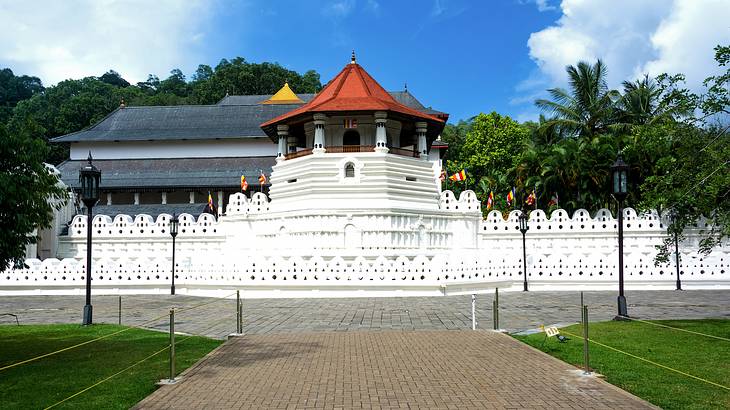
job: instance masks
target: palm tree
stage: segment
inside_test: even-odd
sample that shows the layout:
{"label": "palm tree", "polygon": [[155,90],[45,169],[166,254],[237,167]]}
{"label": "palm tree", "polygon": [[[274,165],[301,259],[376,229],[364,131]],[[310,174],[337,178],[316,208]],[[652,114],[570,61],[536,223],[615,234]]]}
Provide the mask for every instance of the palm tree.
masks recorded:
{"label": "palm tree", "polygon": [[552,100],[539,99],[535,102],[537,106],[553,115],[553,118],[545,122],[544,126],[554,127],[562,135],[567,137],[576,136],[586,136],[590,137],[608,131],[610,126],[616,122],[615,111],[615,103],[620,98],[620,94],[614,90],[609,90],[606,83],[606,67],[600,59],[593,66],[586,62],[580,62],[575,66],[569,66],[565,69],[569,77],[570,91],[560,88],[554,88],[548,90]]}

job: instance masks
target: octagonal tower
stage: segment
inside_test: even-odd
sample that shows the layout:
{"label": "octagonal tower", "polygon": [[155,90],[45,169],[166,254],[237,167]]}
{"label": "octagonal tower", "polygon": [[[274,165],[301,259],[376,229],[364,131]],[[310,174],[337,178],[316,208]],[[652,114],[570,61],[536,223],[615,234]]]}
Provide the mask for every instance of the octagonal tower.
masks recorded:
{"label": "octagonal tower", "polygon": [[437,211],[439,207],[439,186],[437,165],[427,159],[430,147],[444,128],[447,115],[435,116],[408,107],[398,102],[357,63],[353,52],[351,62],[308,103],[290,112],[262,124],[262,128],[278,145],[277,163],[273,168],[270,191],[271,212],[299,212],[333,210],[370,210]]}

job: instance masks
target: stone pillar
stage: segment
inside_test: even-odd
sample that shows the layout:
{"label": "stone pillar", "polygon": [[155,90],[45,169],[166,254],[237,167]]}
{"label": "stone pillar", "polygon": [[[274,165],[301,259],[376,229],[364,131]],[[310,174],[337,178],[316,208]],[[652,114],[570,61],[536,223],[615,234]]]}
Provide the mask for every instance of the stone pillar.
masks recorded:
{"label": "stone pillar", "polygon": [[194,204],[195,198],[195,192],[193,191],[192,190],[189,194],[189,202],[190,204]]}
{"label": "stone pillar", "polygon": [[322,114],[313,114],[315,129],[314,133],[313,152],[315,154],[322,154],[326,152],[326,150],[324,146],[325,142],[325,133],[326,115]]}
{"label": "stone pillar", "polygon": [[140,193],[134,193],[134,205],[139,205],[140,203]]}
{"label": "stone pillar", "polygon": [[389,151],[387,147],[386,120],[387,122],[387,112],[378,111],[374,113],[376,128],[376,143],[375,152],[386,153]]}
{"label": "stone pillar", "polygon": [[166,192],[162,192],[161,195],[161,204],[167,204],[167,194]]}
{"label": "stone pillar", "polygon": [[416,135],[418,140],[418,147],[417,145],[419,156],[423,159],[427,159],[428,154],[427,139],[426,141],[427,122],[415,122],[416,131]]}
{"label": "stone pillar", "polygon": [[278,141],[278,145],[277,162],[285,160],[285,155],[287,152],[287,139],[289,132],[289,126],[284,124],[277,126]]}
{"label": "stone pillar", "polygon": [[112,205],[112,195],[111,193],[107,193],[106,197],[107,197],[106,205]]}

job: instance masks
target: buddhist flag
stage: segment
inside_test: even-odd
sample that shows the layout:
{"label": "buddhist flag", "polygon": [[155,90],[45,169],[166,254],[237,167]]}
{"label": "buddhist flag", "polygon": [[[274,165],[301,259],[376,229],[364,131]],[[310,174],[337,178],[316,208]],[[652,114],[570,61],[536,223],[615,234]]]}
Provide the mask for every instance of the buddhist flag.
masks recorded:
{"label": "buddhist flag", "polygon": [[491,190],[487,201],[487,210],[491,209],[493,207],[494,201],[493,193]]}
{"label": "buddhist flag", "polygon": [[206,212],[211,214],[215,215],[217,214],[215,205],[214,205],[211,193],[209,191],[207,207],[206,208]]}
{"label": "buddhist flag", "polygon": [[246,180],[245,176],[242,175],[241,178],[241,190],[245,192],[248,188],[248,183]]}
{"label": "buddhist flag", "polygon": [[534,188],[532,192],[532,193],[528,195],[528,196],[525,202],[528,205],[535,205],[536,203],[536,194]]}
{"label": "buddhist flag", "polygon": [[357,128],[357,119],[353,119],[355,118],[351,119],[344,119],[344,128],[349,129]]}
{"label": "buddhist flag", "polygon": [[467,177],[466,174],[465,170],[462,169],[462,170],[450,176],[449,177],[450,180],[455,181],[465,181]]}
{"label": "buddhist flag", "polygon": [[266,184],[267,180],[267,179],[266,175],[262,171],[258,179],[259,179],[260,184],[262,185]]}
{"label": "buddhist flag", "polygon": [[556,191],[553,196],[551,198],[548,204],[548,206],[558,206],[559,202],[558,194]]}
{"label": "buddhist flag", "polygon": [[509,206],[513,203],[515,195],[515,189],[513,186],[513,188],[507,195],[507,205]]}

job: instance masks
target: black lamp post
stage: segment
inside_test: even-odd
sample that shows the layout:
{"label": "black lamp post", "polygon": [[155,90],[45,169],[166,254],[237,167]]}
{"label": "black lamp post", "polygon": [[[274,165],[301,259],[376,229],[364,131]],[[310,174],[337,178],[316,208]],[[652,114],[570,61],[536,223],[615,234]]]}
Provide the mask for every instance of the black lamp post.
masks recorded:
{"label": "black lamp post", "polygon": [[80,192],[82,200],[87,209],[87,247],[86,270],[86,301],[83,312],[83,325],[92,325],[91,287],[92,266],[92,224],[93,220],[92,213],[92,209],[99,199],[99,188],[101,173],[92,163],[92,159],[91,152],[89,152],[88,160],[88,164],[80,170],[79,178],[80,186]]}
{"label": "black lamp post", "polygon": [[[676,275],[676,290],[682,290],[681,284],[680,271],[680,257],[678,245],[679,239],[679,233],[675,227],[674,234],[675,255]],[[678,218],[676,211],[672,211],[671,215],[672,221],[676,226]]]}
{"label": "black lamp post", "polygon": [[172,238],[172,276],[171,291],[171,295],[175,295],[175,240],[178,232],[179,221],[175,213],[169,223],[170,234]]}
{"label": "black lamp post", "polygon": [[523,273],[524,277],[523,286],[523,291],[528,291],[527,273],[526,266],[526,233],[529,228],[527,223],[528,219],[527,214],[525,210],[523,210],[519,217],[519,229],[522,234],[523,242]]}
{"label": "black lamp post", "polygon": [[623,272],[624,268],[623,257],[623,202],[626,198],[628,194],[627,190],[629,166],[623,160],[619,150],[618,158],[611,167],[612,179],[612,188],[613,194],[618,202],[618,241],[619,263],[619,285],[618,308],[618,319],[628,316],[626,299],[624,295],[624,287]]}

